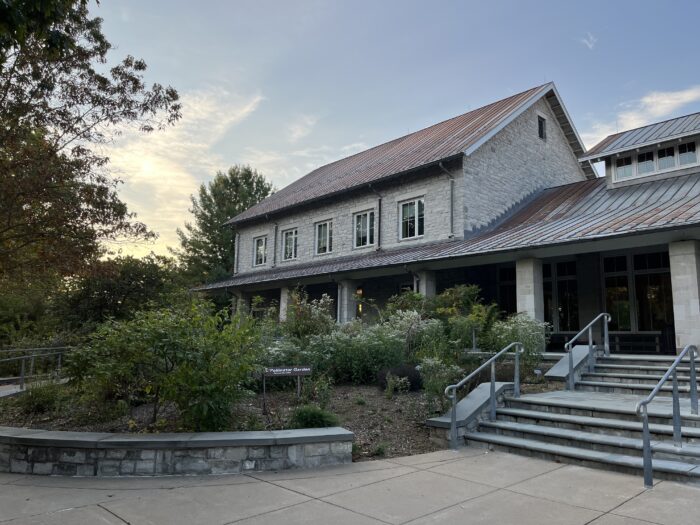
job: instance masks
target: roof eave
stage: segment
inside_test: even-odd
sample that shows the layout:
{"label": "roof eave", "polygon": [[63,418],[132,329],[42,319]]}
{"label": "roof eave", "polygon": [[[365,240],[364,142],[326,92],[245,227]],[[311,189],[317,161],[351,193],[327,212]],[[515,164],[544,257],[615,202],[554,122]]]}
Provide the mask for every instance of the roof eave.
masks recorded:
{"label": "roof eave", "polygon": [[661,140],[648,141],[621,148],[587,155],[579,159],[580,162],[587,161],[598,162],[610,157],[623,153],[630,152],[651,146],[662,144],[673,141],[700,134],[697,130],[694,130],[665,137]]}

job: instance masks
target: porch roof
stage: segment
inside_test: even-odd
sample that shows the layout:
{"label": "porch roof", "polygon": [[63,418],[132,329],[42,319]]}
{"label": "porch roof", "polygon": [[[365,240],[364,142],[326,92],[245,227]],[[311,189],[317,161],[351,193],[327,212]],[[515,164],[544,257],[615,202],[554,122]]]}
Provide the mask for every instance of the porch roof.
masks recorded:
{"label": "porch roof", "polygon": [[602,239],[639,233],[644,233],[700,224],[700,175],[691,175],[637,184],[621,188],[609,189],[602,178],[546,189],[538,193],[521,209],[486,231],[466,239],[439,242],[390,250],[385,249],[363,256],[354,255],[301,264],[285,265],[267,270],[243,273],[196,289],[209,290],[280,281],[294,280],[315,276],[449,259],[576,242]]}

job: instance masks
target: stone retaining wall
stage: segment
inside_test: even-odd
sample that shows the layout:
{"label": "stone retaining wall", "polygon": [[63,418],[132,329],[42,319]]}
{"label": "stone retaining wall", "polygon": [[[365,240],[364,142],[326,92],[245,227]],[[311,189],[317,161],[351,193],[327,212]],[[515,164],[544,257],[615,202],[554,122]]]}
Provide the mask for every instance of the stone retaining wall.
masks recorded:
{"label": "stone retaining wall", "polygon": [[67,432],[48,431],[0,427],[0,472],[47,475],[86,476],[129,476],[231,474],[252,471],[279,470],[297,468],[308,468],[351,462],[353,433],[339,427],[316,429],[258,432],[158,434],[147,435]]}

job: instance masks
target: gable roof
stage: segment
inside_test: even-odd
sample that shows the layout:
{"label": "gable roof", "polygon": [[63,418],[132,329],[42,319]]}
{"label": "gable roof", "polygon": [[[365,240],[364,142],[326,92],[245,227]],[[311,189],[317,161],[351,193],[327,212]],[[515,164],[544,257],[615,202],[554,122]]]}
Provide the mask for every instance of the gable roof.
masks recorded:
{"label": "gable roof", "polygon": [[252,271],[235,275],[227,279],[199,287],[198,291],[291,280],[375,268],[401,266],[428,261],[434,261],[580,242],[606,239],[700,225],[700,178],[697,173],[663,180],[646,182],[621,188],[607,188],[604,177],[543,190],[518,212],[503,221],[492,230],[465,240],[444,241],[397,249],[386,249],[358,257],[353,255],[289,266],[280,266],[261,271]]}
{"label": "gable roof", "polygon": [[660,142],[681,138],[700,133],[700,113],[692,114],[664,121],[622,132],[608,136],[587,152],[581,161],[590,161],[633,149],[654,145]]}
{"label": "gable roof", "polygon": [[[395,177],[448,160],[470,154],[538,100],[545,95],[564,131],[577,158],[585,152],[582,143],[564,107],[553,83],[547,83],[396,139],[318,168],[226,222],[226,224],[237,224],[280,212],[299,205],[308,203]],[[590,165],[586,164],[583,169],[590,178],[596,176]]]}

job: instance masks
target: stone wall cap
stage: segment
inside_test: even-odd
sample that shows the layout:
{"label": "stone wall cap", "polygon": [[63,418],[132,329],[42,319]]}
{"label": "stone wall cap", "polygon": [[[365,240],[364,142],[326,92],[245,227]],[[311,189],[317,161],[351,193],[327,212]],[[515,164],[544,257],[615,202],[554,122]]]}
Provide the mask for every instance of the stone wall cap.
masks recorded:
{"label": "stone wall cap", "polygon": [[158,449],[171,448],[184,449],[218,447],[282,445],[322,442],[347,441],[354,439],[354,434],[346,429],[338,427],[268,431],[232,432],[138,434],[60,431],[7,427],[0,427],[0,443],[17,444],[32,446],[46,446],[109,449]]}

